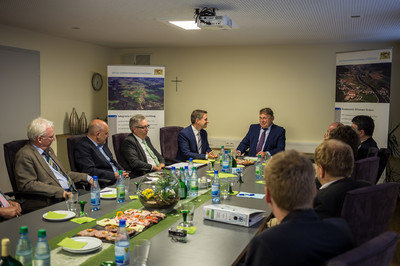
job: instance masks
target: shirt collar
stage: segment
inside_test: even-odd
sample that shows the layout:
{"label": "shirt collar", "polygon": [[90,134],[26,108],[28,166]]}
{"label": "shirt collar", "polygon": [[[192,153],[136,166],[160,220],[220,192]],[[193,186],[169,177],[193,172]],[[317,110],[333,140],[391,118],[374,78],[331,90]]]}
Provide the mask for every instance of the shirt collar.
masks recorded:
{"label": "shirt collar", "polygon": [[41,156],[43,154],[44,150],[38,147],[33,144],[31,144],[39,153]]}
{"label": "shirt collar", "polygon": [[103,145],[99,145],[88,136],[87,137],[96,147],[101,148],[103,147]]}
{"label": "shirt collar", "polygon": [[193,131],[196,136],[200,131],[198,131],[192,124],[191,126]]}

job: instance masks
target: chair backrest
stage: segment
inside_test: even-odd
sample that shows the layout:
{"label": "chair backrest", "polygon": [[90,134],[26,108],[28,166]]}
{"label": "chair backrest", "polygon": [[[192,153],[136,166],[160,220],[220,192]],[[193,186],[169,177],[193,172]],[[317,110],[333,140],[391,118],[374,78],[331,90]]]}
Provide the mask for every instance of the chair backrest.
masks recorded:
{"label": "chair backrest", "polygon": [[370,147],[368,150],[367,157],[374,157],[378,156],[378,153],[379,149],[375,147]]}
{"label": "chair backrest", "polygon": [[328,261],[327,266],[345,266],[349,265],[356,266],[374,266],[378,265],[383,266],[390,266],[396,247],[399,237],[398,233],[392,232],[384,232],[363,244],[353,249],[335,257]]}
{"label": "chair backrest", "polygon": [[370,157],[363,159],[359,160],[354,163],[354,167],[352,175],[353,178],[357,180],[359,179],[368,181],[372,184],[376,184],[376,178],[378,173],[379,165],[379,161],[380,161],[379,157]]}
{"label": "chair backrest", "polygon": [[118,133],[113,135],[112,134],[112,139],[114,151],[117,161],[121,166],[122,157],[120,153],[120,147],[125,138],[131,133]]}
{"label": "chair backrest", "polygon": [[4,154],[5,162],[10,182],[12,186],[13,191],[17,193],[18,189],[15,178],[14,169],[14,165],[15,157],[18,151],[29,142],[28,138],[23,140],[17,140],[6,143],[3,145],[4,149]]}
{"label": "chair backrest", "polygon": [[75,144],[81,140],[81,139],[87,135],[84,134],[82,135],[74,135],[68,138],[67,139],[67,150],[68,158],[70,166],[71,171],[77,172],[78,171],[75,164],[74,153],[74,148]]}
{"label": "chair backrest", "polygon": [[348,223],[352,231],[357,246],[388,230],[389,225],[395,210],[397,201],[399,184],[394,182],[380,184],[364,187],[347,192],[344,200],[341,215]]}
{"label": "chair backrest", "polygon": [[160,128],[160,143],[161,153],[164,158],[172,159],[175,160],[177,154],[178,148],[178,136],[179,132],[183,129],[183,127],[177,126],[167,126],[169,127],[164,127]]}
{"label": "chair backrest", "polygon": [[380,158],[379,162],[379,166],[378,171],[377,178],[375,183],[377,183],[379,180],[383,172],[386,167],[391,153],[389,149],[385,148],[380,148],[378,152],[378,157]]}

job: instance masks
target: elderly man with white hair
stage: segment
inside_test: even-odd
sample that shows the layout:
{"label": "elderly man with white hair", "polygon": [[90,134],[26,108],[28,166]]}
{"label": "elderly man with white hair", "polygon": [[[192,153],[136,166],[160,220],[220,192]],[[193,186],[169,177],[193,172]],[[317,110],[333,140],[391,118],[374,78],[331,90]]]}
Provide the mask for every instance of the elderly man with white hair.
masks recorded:
{"label": "elderly man with white hair", "polygon": [[40,117],[35,119],[28,125],[27,134],[29,141],[25,146],[20,149],[16,155],[15,162],[15,175],[17,186],[20,191],[37,192],[42,192],[54,195],[57,200],[67,199],[72,191],[76,190],[74,183],[81,181],[93,182],[91,177],[86,174],[68,171],[66,172],[50,146],[55,139],[52,121]]}

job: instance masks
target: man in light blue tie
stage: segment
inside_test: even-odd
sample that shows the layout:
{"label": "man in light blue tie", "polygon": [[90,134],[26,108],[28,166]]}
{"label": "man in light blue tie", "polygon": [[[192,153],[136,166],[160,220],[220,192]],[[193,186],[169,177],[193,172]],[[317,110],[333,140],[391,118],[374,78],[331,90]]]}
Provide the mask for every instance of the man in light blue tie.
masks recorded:
{"label": "man in light blue tie", "polygon": [[248,148],[248,156],[257,156],[260,154],[263,158],[267,155],[273,155],[285,149],[285,141],[286,141],[284,128],[273,124],[274,118],[273,111],[269,108],[264,108],[259,111],[259,124],[252,124],[250,127],[248,132],[237,148],[236,153],[239,155],[243,154]]}
{"label": "man in light blue tie", "polygon": [[137,177],[152,171],[158,171],[165,167],[165,161],[161,154],[154,148],[148,136],[148,134],[150,127],[145,116],[141,114],[138,114],[131,117],[129,124],[132,133],[126,137],[120,147],[120,150],[122,158],[121,165],[127,170],[131,171],[131,177]]}
{"label": "man in light blue tie", "polygon": [[[82,138],[74,147],[74,155],[75,163],[79,171],[94,176],[98,176],[99,179],[104,179],[112,181],[110,182],[115,182],[118,176],[118,171],[123,169],[114,159],[112,154],[107,145],[107,139],[109,136],[109,127],[103,120],[95,119],[89,124],[87,137]],[[128,178],[128,173],[124,171],[124,176]]]}
{"label": "man in light blue tie", "polygon": [[217,157],[213,152],[210,147],[208,142],[207,133],[205,129],[209,123],[207,113],[207,111],[203,110],[194,110],[191,115],[191,125],[181,130],[178,136],[178,150],[177,154],[176,159],[180,161],[185,161],[190,158],[197,159],[213,159]]}

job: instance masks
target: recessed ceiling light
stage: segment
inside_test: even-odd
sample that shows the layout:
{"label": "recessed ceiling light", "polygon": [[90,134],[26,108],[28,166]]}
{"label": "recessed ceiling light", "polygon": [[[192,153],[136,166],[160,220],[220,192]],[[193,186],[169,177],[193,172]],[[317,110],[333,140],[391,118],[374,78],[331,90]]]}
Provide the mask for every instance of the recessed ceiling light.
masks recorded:
{"label": "recessed ceiling light", "polygon": [[167,21],[170,23],[176,26],[186,30],[200,30],[200,29],[197,25],[194,20],[190,20],[192,21]]}
{"label": "recessed ceiling light", "polygon": [[360,15],[352,15],[351,18],[360,18]]}
{"label": "recessed ceiling light", "polygon": [[76,26],[75,27],[71,27],[73,28],[71,29],[78,30],[81,28]]}

